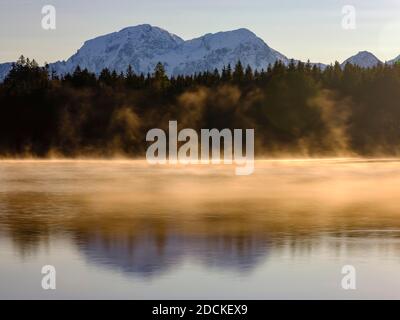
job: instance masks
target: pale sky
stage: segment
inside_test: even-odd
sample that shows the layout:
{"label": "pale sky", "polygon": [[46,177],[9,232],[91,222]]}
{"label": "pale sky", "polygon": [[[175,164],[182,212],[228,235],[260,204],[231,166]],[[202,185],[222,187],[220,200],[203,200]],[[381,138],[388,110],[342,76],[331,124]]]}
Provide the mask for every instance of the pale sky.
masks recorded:
{"label": "pale sky", "polygon": [[[189,39],[209,33],[236,29],[244,27],[249,29],[261,38],[271,47],[291,58],[327,63],[341,61],[363,50],[370,51],[383,61],[392,59],[400,54],[400,0],[204,0],[200,1],[186,0],[44,0],[0,0],[0,62],[14,61],[22,54],[41,63],[67,59],[81,47],[84,41],[100,35],[118,31],[125,27],[146,23],[163,28],[185,39]],[[42,7],[49,4],[55,6],[57,11],[56,30],[45,30],[41,28]],[[342,28],[342,9],[343,5],[353,5],[356,10],[356,30],[346,30]]]}

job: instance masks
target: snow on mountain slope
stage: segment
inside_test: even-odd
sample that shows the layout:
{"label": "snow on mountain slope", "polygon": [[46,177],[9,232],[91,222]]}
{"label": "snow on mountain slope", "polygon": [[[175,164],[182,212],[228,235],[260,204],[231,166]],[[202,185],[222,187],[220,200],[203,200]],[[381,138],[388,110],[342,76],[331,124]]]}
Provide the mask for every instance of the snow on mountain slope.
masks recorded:
{"label": "snow on mountain slope", "polygon": [[245,28],[232,31],[215,33],[216,34],[207,34],[201,37],[183,42],[177,49],[165,55],[156,58],[165,64],[168,73],[173,75],[184,74],[191,74],[208,70],[212,71],[216,68],[220,70],[229,64],[233,66],[240,60],[244,66],[250,65],[254,69],[266,69],[269,64],[272,64],[279,60],[286,64],[290,61],[287,57],[272,49],[253,33]]}
{"label": "snow on mountain slope", "polygon": [[246,29],[241,29],[213,34],[208,34],[195,39],[186,41],[162,29],[148,25],[141,25],[133,27],[126,28],[118,32],[99,37],[85,42],[82,48],[78,52],[65,62],[59,62],[49,65],[58,75],[73,71],[78,65],[98,74],[104,68],[124,73],[130,64],[136,73],[151,73],[158,62],[164,63],[168,75],[189,74],[210,70],[219,69],[228,64],[234,65],[240,60],[244,66],[250,65],[254,69],[265,69],[268,65],[280,60],[287,64],[289,60],[283,55],[272,49],[253,33]]}
{"label": "snow on mountain slope", "polygon": [[180,38],[162,29],[148,25],[140,25],[138,26],[125,28],[120,31],[102,36],[86,41],[82,47],[70,58],[66,61],[50,64],[50,69],[55,71],[59,74],[63,74],[69,72],[73,72],[78,65],[82,68],[86,68],[90,71],[98,73],[105,67],[118,72],[125,72],[130,64],[134,71],[146,73],[152,71],[154,66],[153,62],[157,57],[172,51],[185,41]]}
{"label": "snow on mountain slope", "polygon": [[393,59],[388,61],[387,63],[391,65],[395,64],[400,63],[400,55],[398,56],[397,57]]}
{"label": "snow on mountain slope", "polygon": [[2,82],[4,80],[11,69],[12,67],[12,63],[4,63],[0,64],[0,82]]}
{"label": "snow on mountain slope", "polygon": [[341,66],[344,67],[347,63],[351,64],[364,68],[370,68],[382,63],[376,56],[371,53],[367,51],[360,51],[360,52],[344,61]]}

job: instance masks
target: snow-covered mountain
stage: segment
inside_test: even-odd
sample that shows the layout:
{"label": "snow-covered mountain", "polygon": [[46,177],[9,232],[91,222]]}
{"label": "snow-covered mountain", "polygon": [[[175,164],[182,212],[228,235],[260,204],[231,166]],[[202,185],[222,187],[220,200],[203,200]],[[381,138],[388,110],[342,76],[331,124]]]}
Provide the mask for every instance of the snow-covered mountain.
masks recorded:
{"label": "snow-covered mountain", "polygon": [[376,56],[371,53],[367,51],[360,51],[360,52],[344,61],[341,66],[343,67],[347,64],[351,64],[364,68],[370,68],[382,63]]}
{"label": "snow-covered mountain", "polygon": [[221,32],[214,34],[207,34],[199,38],[183,42],[177,49],[158,58],[161,62],[165,63],[166,69],[168,73],[173,75],[184,74],[191,74],[207,70],[211,71],[216,68],[221,70],[223,66],[230,64],[233,66],[240,60],[244,66],[250,65],[254,69],[266,69],[269,64],[274,64],[278,59],[287,64],[290,60],[282,54],[268,46],[265,42],[250,31],[246,29],[240,29],[232,31]]}
{"label": "snow-covered mountain", "polygon": [[4,79],[7,75],[11,69],[12,67],[12,63],[3,63],[1,64],[0,65],[0,81],[3,81]]}
{"label": "snow-covered mountain", "polygon": [[234,65],[240,60],[244,66],[250,65],[254,69],[265,69],[268,65],[280,60],[287,64],[290,60],[282,54],[271,48],[261,39],[247,29],[240,29],[232,31],[207,34],[201,37],[186,41],[177,36],[157,27],[146,24],[126,28],[120,31],[102,36],[85,42],[78,52],[66,61],[50,64],[50,69],[59,74],[72,72],[78,65],[98,74],[104,68],[121,72],[125,72],[130,64],[136,73],[145,73],[152,72],[159,61],[163,63],[169,75],[191,74],[208,70],[212,71],[216,68],[221,69],[225,65]]}
{"label": "snow-covered mountain", "polygon": [[177,49],[180,44],[184,43],[184,40],[162,29],[148,25],[138,25],[140,26],[124,28],[120,31],[102,36],[86,41],[82,47],[71,57],[67,61],[57,62],[50,65],[50,69],[55,71],[59,74],[73,72],[78,65],[82,68],[86,68],[90,71],[98,73],[105,67],[118,72],[125,72],[130,64],[134,71],[147,73],[152,71],[154,61],[158,62],[157,57],[163,56]]}
{"label": "snow-covered mountain", "polygon": [[397,57],[393,59],[388,61],[387,63],[391,65],[398,63],[400,63],[400,55],[398,56]]}

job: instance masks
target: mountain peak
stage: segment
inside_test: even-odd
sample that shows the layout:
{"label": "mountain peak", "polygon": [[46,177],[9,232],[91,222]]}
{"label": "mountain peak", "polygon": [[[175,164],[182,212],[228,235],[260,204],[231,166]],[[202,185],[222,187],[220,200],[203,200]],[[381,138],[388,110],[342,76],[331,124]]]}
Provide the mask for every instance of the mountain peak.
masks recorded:
{"label": "mountain peak", "polygon": [[141,24],[134,26],[126,27],[122,29],[118,32],[116,33],[125,34],[131,34],[140,33],[144,34],[153,33],[160,35],[165,34],[163,35],[168,35],[170,36],[178,42],[182,42],[185,41],[176,35],[171,33],[166,30],[159,27],[153,26],[149,24]]}
{"label": "mountain peak", "polygon": [[234,42],[245,41],[243,42],[256,41],[261,42],[265,44],[263,40],[259,38],[256,34],[249,30],[245,28],[241,28],[239,29],[232,30],[226,31],[222,31],[214,33],[208,33],[205,35],[201,37],[190,40],[188,41],[194,41],[198,39],[215,39],[215,41],[219,41],[222,39],[225,41],[229,40]]}
{"label": "mountain peak", "polygon": [[364,68],[370,68],[382,63],[375,55],[368,51],[360,51],[355,55],[354,55],[347,59],[342,63],[342,67],[343,67],[347,64],[351,64]]}
{"label": "mountain peak", "polygon": [[152,28],[156,28],[149,24],[141,24],[139,25],[126,27],[120,30],[120,32],[132,30],[141,30],[148,31],[152,29]]}
{"label": "mountain peak", "polygon": [[388,61],[387,63],[393,65],[391,64],[396,64],[400,62],[400,55],[399,55],[393,59]]}
{"label": "mountain peak", "polygon": [[237,29],[232,30],[228,31],[225,32],[229,33],[232,33],[244,36],[257,37],[255,33],[250,30],[246,28],[239,28]]}

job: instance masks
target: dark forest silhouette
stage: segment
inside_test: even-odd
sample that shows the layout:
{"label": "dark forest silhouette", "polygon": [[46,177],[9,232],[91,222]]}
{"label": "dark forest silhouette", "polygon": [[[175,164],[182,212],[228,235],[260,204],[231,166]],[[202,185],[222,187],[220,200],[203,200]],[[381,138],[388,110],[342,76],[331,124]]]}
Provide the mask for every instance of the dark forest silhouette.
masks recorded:
{"label": "dark forest silhouette", "polygon": [[129,68],[123,75],[105,69],[98,75],[78,67],[73,73],[61,77],[49,73],[47,67],[41,67],[34,61],[21,57],[0,86],[0,153],[1,157],[48,156],[73,157],[86,156],[111,157],[117,155],[142,158],[148,145],[145,140],[147,131],[152,128],[161,128],[167,130],[169,120],[177,120],[180,128],[255,129],[255,151],[258,156],[300,155],[309,156],[359,155],[368,156],[399,154],[400,147],[400,66],[382,64],[370,69],[365,69],[349,64],[342,69],[338,62],[322,70],[310,63],[292,62],[287,66],[279,62],[260,71],[254,71],[238,62],[235,67],[227,66],[221,71],[206,72],[189,76],[168,77],[161,63],[157,64],[153,74],[137,75]]}

